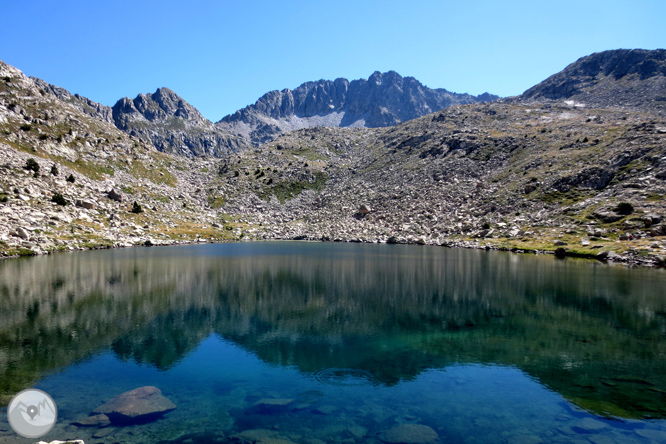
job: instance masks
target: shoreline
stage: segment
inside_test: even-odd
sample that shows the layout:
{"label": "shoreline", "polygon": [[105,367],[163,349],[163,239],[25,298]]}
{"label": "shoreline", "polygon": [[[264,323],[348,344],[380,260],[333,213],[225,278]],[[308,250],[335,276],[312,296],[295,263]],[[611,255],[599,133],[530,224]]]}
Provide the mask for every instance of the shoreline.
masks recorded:
{"label": "shoreline", "polygon": [[505,241],[503,245],[482,244],[476,241],[464,239],[463,240],[453,239],[436,242],[432,240],[400,238],[378,239],[353,238],[347,239],[319,239],[302,235],[290,237],[267,237],[257,238],[247,237],[236,239],[225,239],[207,240],[199,238],[190,240],[174,240],[170,242],[163,239],[159,240],[148,240],[131,244],[126,243],[89,245],[89,247],[70,247],[47,251],[41,250],[37,251],[24,249],[18,254],[8,254],[4,251],[0,259],[15,259],[25,257],[44,256],[58,253],[141,247],[154,247],[203,244],[218,244],[242,242],[285,241],[388,244],[412,245],[510,252],[518,254],[551,255],[561,259],[574,258],[590,260],[608,264],[616,264],[631,267],[666,268],[666,260],[657,256],[641,256],[639,252],[619,254],[611,250],[605,249],[595,253],[590,253],[559,247],[552,250],[526,247],[520,244],[528,244],[535,240],[530,240],[518,242]]}

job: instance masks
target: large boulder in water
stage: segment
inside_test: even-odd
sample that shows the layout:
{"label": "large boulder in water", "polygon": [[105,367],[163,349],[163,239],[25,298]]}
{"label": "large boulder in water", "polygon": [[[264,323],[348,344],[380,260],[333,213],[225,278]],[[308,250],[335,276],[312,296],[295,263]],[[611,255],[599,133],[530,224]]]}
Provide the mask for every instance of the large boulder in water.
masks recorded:
{"label": "large boulder in water", "polygon": [[177,407],[172,401],[162,395],[161,390],[153,386],[145,386],[121,394],[113,398],[93,411],[91,415],[105,414],[112,423],[128,424],[126,423],[143,423],[153,421],[165,414],[173,410]]}

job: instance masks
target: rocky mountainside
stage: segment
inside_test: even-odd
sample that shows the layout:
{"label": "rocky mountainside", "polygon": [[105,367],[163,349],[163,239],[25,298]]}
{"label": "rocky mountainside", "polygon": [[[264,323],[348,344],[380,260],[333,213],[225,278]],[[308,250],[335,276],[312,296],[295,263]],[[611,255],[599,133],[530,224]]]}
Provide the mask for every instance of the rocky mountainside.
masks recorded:
{"label": "rocky mountainside", "polygon": [[140,94],[134,99],[124,98],[118,101],[113,107],[112,111],[113,121],[117,127],[128,134],[150,141],[160,151],[189,157],[194,156],[209,155],[219,157],[249,145],[243,138],[215,126],[201,115],[199,111],[168,88],[158,88],[154,94]]}
{"label": "rocky mountainside", "polygon": [[193,160],[161,153],[148,141],[126,134],[104,119],[99,119],[79,108],[81,102],[71,103],[70,97],[59,90],[49,93],[44,84],[26,76],[19,70],[0,61],[0,252],[8,256],[37,254],[54,251],[120,245],[172,243],[200,238],[224,240],[238,235],[235,231],[216,228],[212,224],[218,221],[216,213],[211,211],[203,190],[209,172],[215,169],[213,162],[203,159]]}
{"label": "rocky mountainside", "polygon": [[93,101],[78,94],[71,94],[68,90],[48,83],[41,79],[34,77],[29,77],[38,88],[64,102],[71,104],[80,111],[92,117],[109,123],[113,123],[112,108]]}
{"label": "rocky mountainside", "polygon": [[525,101],[546,100],[571,100],[592,107],[613,107],[638,110],[653,110],[663,115],[666,111],[666,50],[619,49],[596,53],[581,58],[556,74],[526,91],[519,99]]}
{"label": "rocky mountainside", "polygon": [[579,108],[565,104],[526,105],[495,103],[453,107],[388,129],[306,129],[283,135],[257,152],[246,152],[227,160],[213,188],[226,199],[221,211],[245,216],[264,228],[263,238],[310,239],[369,242],[387,242],[478,246],[546,251],[562,248],[574,254],[609,258],[623,253],[637,260],[666,254],[664,217],[666,208],[666,121],[649,114],[624,111]]}
{"label": "rocky mountainside", "polygon": [[442,109],[457,104],[464,104],[491,101],[499,97],[486,93],[479,96],[452,93],[444,89],[431,89],[423,85],[413,77],[403,77],[393,71],[383,73],[375,72],[369,78],[350,81],[343,78],[304,83],[294,90],[271,91],[260,98],[256,103],[227,116],[217,123],[218,126],[244,135],[250,138],[254,144],[266,142],[281,134],[292,130],[313,127],[363,127],[370,128],[392,126]]}
{"label": "rocky mountainside", "polygon": [[[0,250],[6,255],[31,254],[74,248],[248,239],[308,239],[365,242],[390,242],[547,252],[645,264],[663,264],[666,259],[666,119],[648,107],[643,111],[625,107],[591,108],[570,100],[502,101],[454,106],[389,128],[307,128],[284,134],[256,149],[230,154],[221,159],[175,156],[158,152],[150,142],[127,134],[39,87],[16,69],[2,63],[0,73]],[[200,117],[175,100],[169,101],[157,93],[131,104],[142,115],[173,116],[194,121]],[[157,102],[172,103],[165,112]]]}

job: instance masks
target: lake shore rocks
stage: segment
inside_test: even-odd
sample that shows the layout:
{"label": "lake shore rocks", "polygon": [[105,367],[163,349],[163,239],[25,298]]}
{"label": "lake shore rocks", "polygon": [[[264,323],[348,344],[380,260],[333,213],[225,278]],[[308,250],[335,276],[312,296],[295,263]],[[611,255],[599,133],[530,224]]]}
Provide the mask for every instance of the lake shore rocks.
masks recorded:
{"label": "lake shore rocks", "polygon": [[153,386],[145,386],[121,394],[113,398],[97,408],[92,413],[92,415],[106,415],[112,424],[122,424],[143,423],[156,420],[167,413],[174,410],[177,406],[170,400],[161,394],[161,390]]}

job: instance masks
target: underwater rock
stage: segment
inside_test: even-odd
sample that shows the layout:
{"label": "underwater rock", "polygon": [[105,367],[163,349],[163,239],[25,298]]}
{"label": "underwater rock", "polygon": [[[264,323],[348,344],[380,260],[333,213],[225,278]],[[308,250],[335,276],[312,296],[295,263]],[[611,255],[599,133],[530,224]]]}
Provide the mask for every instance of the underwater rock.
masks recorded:
{"label": "underwater rock", "polygon": [[81,427],[105,427],[111,424],[109,418],[104,414],[100,414],[98,415],[90,416],[86,418],[76,421],[72,422],[73,425]]}
{"label": "underwater rock", "polygon": [[366,435],[368,430],[364,427],[357,425],[350,425],[346,430],[346,432],[356,439],[360,439]]}
{"label": "underwater rock", "polygon": [[177,407],[172,401],[162,395],[161,390],[153,386],[145,386],[121,394],[113,398],[93,411],[91,415],[105,414],[112,423],[119,423],[123,424],[141,422],[150,422],[173,410]]}
{"label": "underwater rock", "polygon": [[294,444],[293,442],[282,438],[275,432],[267,429],[251,429],[231,436],[229,441],[241,444]]}
{"label": "underwater rock", "polygon": [[323,415],[329,415],[337,411],[338,409],[337,407],[330,405],[323,405],[312,410],[313,413]]}
{"label": "underwater rock", "polygon": [[518,435],[512,437],[508,439],[509,444],[542,444],[543,440],[539,437],[535,435]]}
{"label": "underwater rock", "polygon": [[108,428],[103,428],[97,431],[93,434],[93,438],[97,439],[106,437],[114,433],[117,430],[113,427],[106,427]]}
{"label": "underwater rock", "polygon": [[262,398],[253,405],[248,411],[249,413],[258,414],[273,414],[285,412],[288,408],[290,404],[294,403],[294,399],[282,398]]}
{"label": "underwater rock", "polygon": [[608,424],[592,418],[584,418],[577,422],[572,428],[575,432],[580,433],[597,433],[600,431],[610,428]]}
{"label": "underwater rock", "polygon": [[425,444],[435,442],[438,438],[438,434],[431,428],[425,425],[413,424],[403,424],[381,432],[378,436],[379,440],[389,444]]}
{"label": "underwater rock", "polygon": [[634,431],[640,436],[652,440],[656,442],[666,442],[666,431],[662,431],[649,429],[638,429]]}

